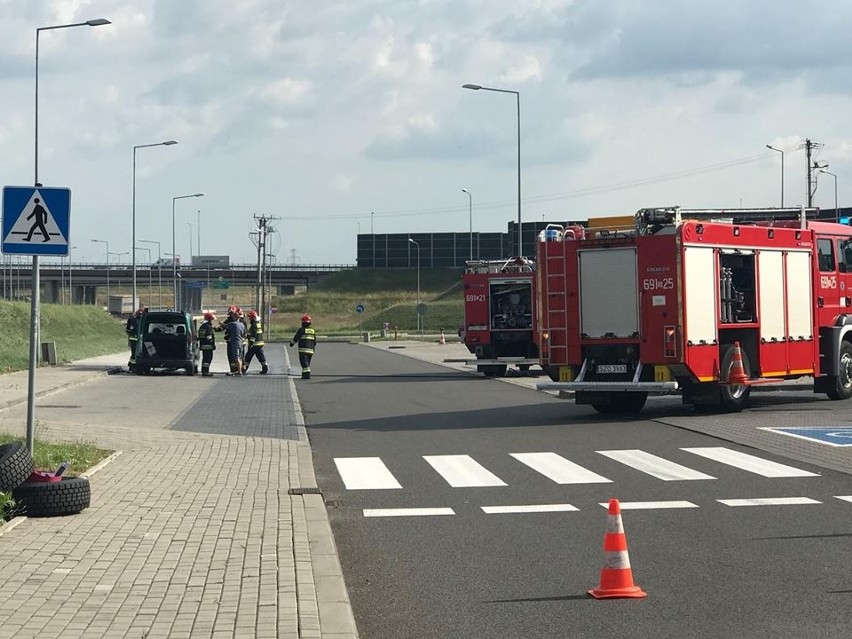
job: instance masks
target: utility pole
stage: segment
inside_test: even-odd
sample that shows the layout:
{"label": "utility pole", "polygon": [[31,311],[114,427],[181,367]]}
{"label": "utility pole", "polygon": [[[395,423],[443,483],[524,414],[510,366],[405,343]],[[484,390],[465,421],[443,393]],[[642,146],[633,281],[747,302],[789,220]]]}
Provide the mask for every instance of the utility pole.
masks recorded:
{"label": "utility pole", "polygon": [[252,240],[256,245],[258,253],[257,262],[257,284],[255,296],[255,308],[261,318],[265,317],[267,303],[264,282],[264,273],[266,269],[266,254],[267,238],[268,234],[275,231],[270,222],[281,218],[262,215],[255,215],[254,218],[257,224],[257,229],[250,234]]}
{"label": "utility pole", "polygon": [[807,205],[810,209],[813,205],[813,196],[816,191],[817,181],[814,169],[827,168],[828,164],[821,165],[817,161],[812,162],[812,151],[823,148],[824,144],[820,143],[816,143],[809,139],[805,139],[804,146],[806,151],[807,175]]}

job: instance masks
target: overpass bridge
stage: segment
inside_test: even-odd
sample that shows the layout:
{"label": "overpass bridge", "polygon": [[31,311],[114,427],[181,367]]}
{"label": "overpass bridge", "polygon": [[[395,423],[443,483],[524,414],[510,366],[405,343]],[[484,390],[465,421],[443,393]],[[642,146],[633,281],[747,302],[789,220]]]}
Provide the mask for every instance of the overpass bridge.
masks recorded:
{"label": "overpass bridge", "polygon": [[[46,262],[42,259],[40,266],[40,283],[43,301],[47,303],[94,303],[98,294],[106,294],[106,290],[131,294],[132,266],[123,264],[77,263]],[[258,286],[259,280],[257,264],[233,264],[226,268],[197,268],[182,266],[177,269],[177,283],[182,299],[192,291],[208,289],[223,291],[232,288]],[[355,268],[352,264],[327,264],[323,265],[269,265],[264,272],[264,283],[279,295],[292,293],[295,287],[311,287],[334,273]],[[12,259],[0,258],[0,299],[23,299],[29,297],[31,289],[31,261],[29,257]],[[175,285],[172,267],[136,266],[137,290],[145,290],[151,296],[150,286],[171,304],[171,293]]]}

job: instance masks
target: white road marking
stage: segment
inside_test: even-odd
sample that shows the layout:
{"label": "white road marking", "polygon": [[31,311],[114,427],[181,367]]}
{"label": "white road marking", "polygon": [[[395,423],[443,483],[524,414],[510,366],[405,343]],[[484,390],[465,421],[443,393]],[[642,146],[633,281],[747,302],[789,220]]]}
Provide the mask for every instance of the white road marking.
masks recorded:
{"label": "white road marking", "polygon": [[836,496],[837,499],[849,502],[852,502],[852,496]]}
{"label": "white road marking", "polygon": [[574,512],[580,510],[571,504],[534,504],[532,505],[489,506],[481,506],[482,511],[487,514],[502,514],[525,513],[560,512]]}
{"label": "white road marking", "polygon": [[[688,501],[663,501],[625,502],[621,501],[619,504],[621,510],[636,510],[661,509],[696,508],[700,506]],[[608,502],[600,502],[599,505],[605,508],[609,506]]]}
{"label": "white road marking", "polygon": [[474,487],[507,486],[504,482],[473,459],[468,455],[436,455],[432,456],[423,456],[424,460],[428,462],[452,487]]}
{"label": "white road marking", "polygon": [[333,458],[346,489],[350,490],[367,489],[401,489],[402,487],[379,457],[357,457],[353,458]]}
{"label": "white road marking", "polygon": [[537,453],[510,453],[514,458],[558,484],[611,483],[611,480],[606,478],[576,464],[553,452],[539,452]]}
{"label": "white road marking", "polygon": [[720,503],[726,505],[735,507],[740,506],[753,506],[776,505],[800,505],[819,504],[822,502],[806,497],[788,497],[786,498],[762,498],[740,499],[736,499],[716,500]]}
{"label": "white road marking", "polygon": [[621,463],[665,481],[698,480],[716,479],[714,477],[667,460],[652,454],[636,449],[618,450],[595,451],[601,454]]}
{"label": "white road marking", "polygon": [[452,508],[389,508],[387,509],[364,509],[363,512],[364,517],[396,517],[419,516],[435,516],[456,515]]}
{"label": "white road marking", "polygon": [[778,478],[783,477],[804,477],[819,476],[818,474],[796,468],[723,447],[701,447],[697,448],[681,448],[685,451],[731,466],[766,477]]}

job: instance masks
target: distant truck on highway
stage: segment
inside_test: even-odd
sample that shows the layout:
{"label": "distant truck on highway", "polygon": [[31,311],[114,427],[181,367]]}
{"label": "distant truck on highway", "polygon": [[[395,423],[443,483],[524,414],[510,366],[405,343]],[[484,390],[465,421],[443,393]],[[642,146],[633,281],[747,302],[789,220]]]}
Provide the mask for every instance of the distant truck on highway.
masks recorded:
{"label": "distant truck on highway", "polygon": [[194,268],[223,269],[230,268],[230,263],[229,256],[215,255],[200,255],[191,257],[191,266]]}

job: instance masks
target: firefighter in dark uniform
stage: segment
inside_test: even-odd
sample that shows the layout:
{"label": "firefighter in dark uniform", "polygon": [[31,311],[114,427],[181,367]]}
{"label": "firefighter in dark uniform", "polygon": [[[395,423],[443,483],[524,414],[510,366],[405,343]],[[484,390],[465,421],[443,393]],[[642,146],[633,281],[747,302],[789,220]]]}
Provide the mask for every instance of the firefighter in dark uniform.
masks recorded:
{"label": "firefighter in dark uniform", "polygon": [[312,325],[312,317],[308,314],[304,314],[301,318],[301,326],[294,335],[290,343],[291,348],[298,341],[298,347],[299,359],[302,369],[301,379],[311,379],[310,364],[315,351],[316,341],[316,332]]}
{"label": "firefighter in dark uniform", "polygon": [[135,357],[138,338],[139,325],[142,314],[146,310],[144,306],[140,306],[133,315],[129,317],[126,323],[125,329],[128,339],[128,345],[130,352],[130,356],[128,364],[128,371],[133,372],[135,368]]}
{"label": "firefighter in dark uniform", "polygon": [[210,369],[214,350],[216,349],[215,338],[216,329],[212,323],[216,318],[215,313],[209,311],[204,314],[204,321],[199,327],[198,333],[199,337],[199,345],[202,355],[202,376],[212,376]]}
{"label": "firefighter in dark uniform", "polygon": [[248,348],[245,358],[245,370],[247,371],[251,361],[255,355],[262,367],[260,374],[268,374],[268,368],[265,355],[263,348],[264,344],[262,324],[255,310],[249,310],[246,315],[249,322],[249,326],[247,334]]}

